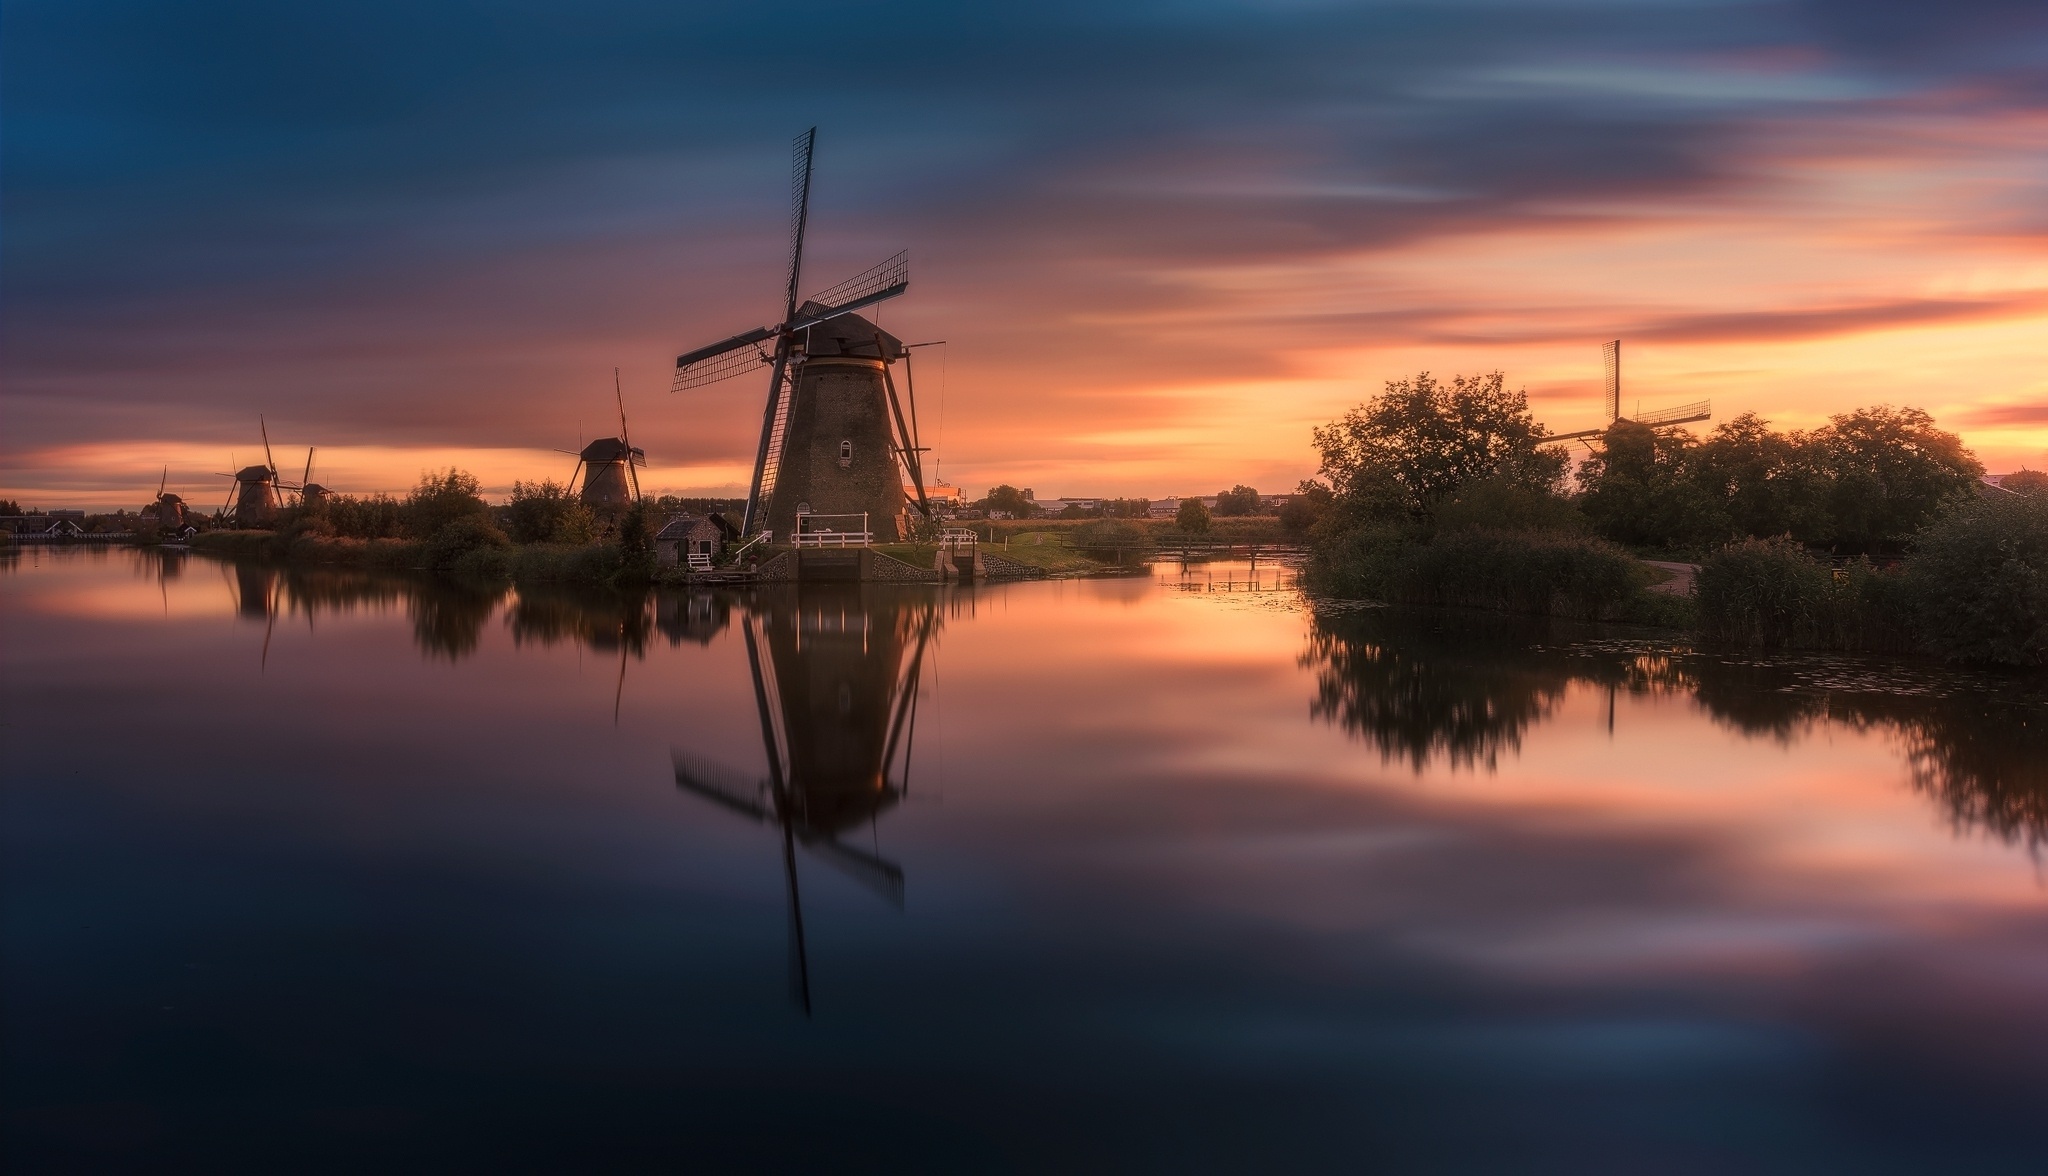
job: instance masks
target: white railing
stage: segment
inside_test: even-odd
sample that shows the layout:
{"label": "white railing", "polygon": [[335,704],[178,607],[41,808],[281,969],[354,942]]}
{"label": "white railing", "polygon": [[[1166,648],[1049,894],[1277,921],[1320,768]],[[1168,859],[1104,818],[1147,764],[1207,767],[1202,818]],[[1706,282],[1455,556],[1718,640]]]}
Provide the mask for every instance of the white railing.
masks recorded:
{"label": "white railing", "polygon": [[[797,515],[792,541],[795,547],[864,547],[872,545],[872,535],[868,525],[868,513],[829,515],[802,513]],[[816,526],[819,520],[855,520],[859,521],[859,529],[836,529],[829,527],[806,528]]]}
{"label": "white railing", "polygon": [[857,532],[820,531],[816,532],[800,532],[793,537],[795,547],[866,547],[872,545],[872,533],[864,531]]}
{"label": "white railing", "polygon": [[943,531],[940,540],[940,546],[948,548],[975,548],[978,544],[979,538],[977,533],[969,529],[950,528]]}

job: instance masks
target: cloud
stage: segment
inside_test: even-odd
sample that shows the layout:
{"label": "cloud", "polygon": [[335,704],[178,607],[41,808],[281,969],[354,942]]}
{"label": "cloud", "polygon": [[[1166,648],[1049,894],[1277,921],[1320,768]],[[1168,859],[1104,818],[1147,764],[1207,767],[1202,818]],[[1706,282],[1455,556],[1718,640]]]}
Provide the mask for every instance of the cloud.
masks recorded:
{"label": "cloud", "polygon": [[2048,426],[2048,403],[1986,406],[1970,410],[1962,418],[1969,424],[1992,427],[2033,426]]}
{"label": "cloud", "polygon": [[[2034,5],[1981,0],[1936,17],[1921,5],[1812,3],[1588,9],[1558,0],[1484,10],[1453,3],[1363,7],[870,6],[605,3],[492,13],[436,4],[13,3],[0,56],[8,246],[0,267],[6,447],[41,448],[83,441],[218,443],[241,435],[258,410],[295,421],[325,445],[550,449],[602,411],[612,365],[647,406],[647,439],[684,465],[749,451],[760,392],[733,385],[671,400],[666,365],[678,350],[770,317],[781,264],[788,135],[822,124],[810,265],[819,287],[909,245],[913,295],[886,309],[887,325],[952,340],[957,446],[1005,469],[1108,427],[1162,436],[1255,423],[1181,388],[1282,376],[1346,331],[1384,351],[1443,350],[1435,366],[1528,366],[1532,348],[1637,320],[1641,337],[1673,348],[1831,336],[2039,312],[2028,291],[1930,296],[1992,245],[2011,258],[2048,235],[2033,157],[2048,122]],[[1787,270],[1775,248],[1732,237],[1752,224],[1872,259],[1854,286]],[[1565,287],[1602,272],[1619,238],[1649,241],[1668,263],[1650,280],[1613,271],[1604,307]],[[1549,268],[1520,273],[1508,299],[1473,250],[1540,239],[1559,246]],[[1702,273],[1751,269],[1743,289],[1699,296]],[[1383,276],[1436,258],[1429,287]],[[1246,458],[1272,469],[1301,455],[1262,451]],[[1318,392],[1301,388],[1290,409],[1319,412]],[[1173,460],[1164,449],[1131,456],[1155,471]],[[1284,271],[1293,291],[1247,280]]]}

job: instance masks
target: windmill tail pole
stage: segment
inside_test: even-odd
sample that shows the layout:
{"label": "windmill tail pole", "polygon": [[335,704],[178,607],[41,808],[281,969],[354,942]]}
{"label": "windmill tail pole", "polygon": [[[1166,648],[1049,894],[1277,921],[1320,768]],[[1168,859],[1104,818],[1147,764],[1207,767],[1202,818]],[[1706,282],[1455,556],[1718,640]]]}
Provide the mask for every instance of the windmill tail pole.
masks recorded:
{"label": "windmill tail pole", "polygon": [[881,335],[877,333],[875,340],[881,362],[886,391],[898,434],[902,442],[900,448],[906,468],[917,491],[919,512],[928,519],[932,516],[921,470],[921,463],[911,431],[907,424],[893,380]]}
{"label": "windmill tail pole", "polygon": [[754,534],[755,525],[765,506],[761,501],[765,473],[779,401],[784,393],[784,377],[788,363],[791,345],[789,338],[785,335],[778,340],[774,357],[770,388],[764,412],[763,424],[747,504],[743,515],[742,534]]}

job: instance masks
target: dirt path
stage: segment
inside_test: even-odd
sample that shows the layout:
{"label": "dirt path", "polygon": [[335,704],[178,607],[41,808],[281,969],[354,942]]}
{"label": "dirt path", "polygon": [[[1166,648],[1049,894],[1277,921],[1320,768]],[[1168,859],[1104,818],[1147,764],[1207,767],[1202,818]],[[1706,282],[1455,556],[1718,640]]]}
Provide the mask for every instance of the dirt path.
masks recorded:
{"label": "dirt path", "polygon": [[1681,596],[1691,595],[1695,576],[1700,566],[1696,564],[1677,562],[1643,560],[1647,565],[1670,573],[1671,578],[1651,586],[1649,591]]}

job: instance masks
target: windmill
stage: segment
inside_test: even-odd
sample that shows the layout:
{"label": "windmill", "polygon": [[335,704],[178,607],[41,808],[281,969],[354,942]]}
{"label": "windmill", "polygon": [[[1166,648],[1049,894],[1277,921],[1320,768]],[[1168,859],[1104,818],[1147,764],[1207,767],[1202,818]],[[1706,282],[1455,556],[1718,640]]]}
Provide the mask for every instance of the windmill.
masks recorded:
{"label": "windmill", "polygon": [[631,446],[618,371],[615,367],[615,390],[621,429],[618,437],[593,440],[578,453],[578,462],[569,479],[568,488],[574,491],[579,474],[583,479],[580,500],[598,514],[617,514],[642,499],[636,469],[645,465],[645,451]]}
{"label": "windmill", "polygon": [[1608,424],[1601,427],[1543,437],[1543,443],[1580,441],[1591,448],[1591,439],[1604,436],[1613,423],[1625,420],[1656,429],[1711,419],[1711,400],[1704,400],[1647,412],[1638,411],[1633,417],[1622,417],[1621,412],[1621,344],[1618,339],[1603,344],[1604,404]]}
{"label": "windmill", "polygon": [[749,537],[764,531],[802,546],[808,534],[854,532],[856,518],[861,542],[901,539],[899,520],[907,508],[906,483],[916,493],[916,510],[930,518],[922,471],[913,394],[907,417],[889,366],[908,354],[904,344],[853,311],[902,294],[908,287],[907,250],[812,298],[799,300],[816,128],[794,139],[789,259],[781,320],[678,356],[672,392],[703,386],[767,365],[770,379],[742,530]]}
{"label": "windmill", "polygon": [[259,426],[262,433],[266,459],[264,464],[245,467],[232,474],[222,473],[217,475],[234,479],[221,514],[231,514],[235,526],[242,529],[259,528],[273,522],[283,503],[280,491],[299,487],[288,487],[280,481],[267,436],[267,423],[259,414]]}
{"label": "windmill", "polygon": [[762,615],[742,618],[768,771],[766,778],[750,777],[681,752],[673,753],[677,786],[740,816],[779,830],[789,913],[791,995],[809,1015],[810,990],[797,855],[800,847],[901,908],[905,876],[899,864],[840,839],[845,832],[868,825],[907,796],[924,652],[940,624],[933,600],[875,602],[843,590],[810,590],[771,602]]}
{"label": "windmill", "polygon": [[316,447],[309,446],[307,458],[298,489],[302,506],[313,507],[326,498],[331,491],[326,487],[310,480],[310,474],[313,466]]}
{"label": "windmill", "polygon": [[167,492],[168,467],[165,466],[160,482],[160,487],[150,505],[144,507],[141,513],[146,516],[154,517],[161,529],[176,532],[185,527],[187,522],[184,500],[177,494]]}

